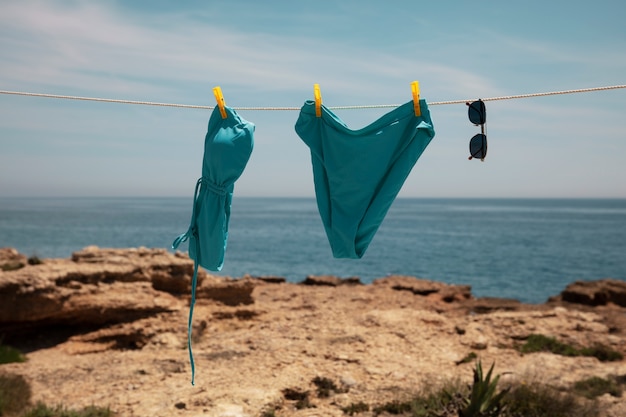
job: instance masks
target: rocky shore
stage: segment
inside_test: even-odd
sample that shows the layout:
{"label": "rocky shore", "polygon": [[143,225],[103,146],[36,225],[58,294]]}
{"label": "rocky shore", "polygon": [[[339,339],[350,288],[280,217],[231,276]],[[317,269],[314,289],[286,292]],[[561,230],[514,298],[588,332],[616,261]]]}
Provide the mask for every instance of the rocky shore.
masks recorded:
{"label": "rocky shore", "polygon": [[[609,279],[587,282],[575,282],[541,305],[527,305],[514,300],[475,298],[467,285],[450,285],[412,277],[389,276],[363,286],[358,279],[311,275],[296,285],[279,277],[220,278],[200,270],[193,329],[197,384],[192,387],[187,344],[187,320],[193,263],[185,254],[145,248],[115,249],[88,247],[65,259],[30,260],[11,248],[0,249],[0,341],[26,352],[27,362],[0,365],[0,373],[22,374],[31,385],[34,400],[77,408],[92,405],[107,406],[119,416],[261,416],[264,410],[275,410],[278,416],[344,416],[343,408],[359,402],[374,404],[403,398],[420,389],[455,377],[470,382],[474,362],[462,360],[472,354],[489,364],[507,381],[536,381],[567,389],[576,381],[590,377],[626,376],[626,360],[605,362],[593,357],[570,357],[544,352],[522,354],[516,347],[533,334],[541,334],[578,347],[602,345],[626,355],[626,282]],[[607,416],[626,416],[626,399],[607,394],[598,399],[606,405]],[[338,388],[326,397],[315,395],[315,377],[333,381]],[[309,406],[297,409],[292,393],[310,393]]]}

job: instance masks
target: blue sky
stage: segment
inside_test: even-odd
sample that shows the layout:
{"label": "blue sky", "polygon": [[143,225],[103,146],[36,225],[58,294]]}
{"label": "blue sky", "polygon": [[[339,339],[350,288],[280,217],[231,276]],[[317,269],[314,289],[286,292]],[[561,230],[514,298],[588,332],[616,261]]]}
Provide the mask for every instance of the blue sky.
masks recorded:
{"label": "blue sky", "polygon": [[[626,84],[626,4],[622,0],[589,2],[575,1],[474,2],[458,1],[269,1],[123,1],[5,0],[0,3],[0,90],[203,105],[215,105],[212,88],[221,85],[228,106],[300,106],[313,96],[313,84],[319,82],[325,106],[401,104],[411,100],[410,82],[419,79],[423,99],[430,102],[491,97]],[[487,102],[489,153],[485,162],[467,160],[469,139],[480,130],[467,120],[465,104],[430,106],[436,136],[414,168],[399,195],[413,197],[626,197],[626,89],[611,91]],[[203,143],[210,111],[0,95],[0,196],[190,196],[201,170]],[[241,111],[239,115],[256,124],[255,147],[247,168],[235,186],[235,196],[314,196],[309,150],[293,131],[298,111]],[[335,111],[352,129],[368,125],[391,109]]]}

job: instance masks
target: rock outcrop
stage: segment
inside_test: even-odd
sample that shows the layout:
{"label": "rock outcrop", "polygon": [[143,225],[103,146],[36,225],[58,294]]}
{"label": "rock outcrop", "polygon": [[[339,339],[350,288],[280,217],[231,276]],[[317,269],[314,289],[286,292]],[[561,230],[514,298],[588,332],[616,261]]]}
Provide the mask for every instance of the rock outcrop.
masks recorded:
{"label": "rock outcrop", "polygon": [[19,253],[16,249],[12,248],[0,248],[0,271],[5,271],[16,270],[24,267],[27,263],[27,257],[24,255]]}
{"label": "rock outcrop", "polygon": [[[29,265],[4,271],[0,277],[0,333],[9,333],[17,329],[31,329],[39,327],[60,325],[71,326],[83,325],[100,326],[107,324],[129,322],[167,312],[177,311],[183,307],[181,299],[189,299],[194,262],[180,253],[173,254],[163,249],[134,248],[130,249],[103,249],[93,246],[74,253],[70,259],[49,259],[37,265]],[[252,304],[251,294],[254,280],[233,280],[211,276],[201,269],[198,274],[197,298],[208,298],[227,305]],[[4,249],[5,257],[10,263],[22,259],[13,251]]]}
{"label": "rock outcrop", "polygon": [[470,285],[453,285],[428,280],[416,279],[415,277],[401,276],[394,275],[375,280],[372,284],[391,287],[392,289],[402,291],[408,291],[416,295],[425,296],[429,297],[433,299],[449,303],[456,301],[461,301],[468,300],[472,298]]}
{"label": "rock outcrop", "polygon": [[[278,416],[344,416],[342,409],[361,403],[373,406],[403,398],[422,388],[455,378],[471,382],[474,356],[486,364],[494,363],[503,384],[522,381],[546,383],[566,391],[582,378],[615,376],[626,378],[626,360],[603,362],[594,357],[568,357],[545,352],[522,354],[517,347],[536,333],[579,347],[601,346],[626,355],[626,310],[621,302],[626,293],[619,282],[574,283],[544,305],[526,305],[515,300],[473,298],[470,286],[446,284],[404,276],[381,277],[371,285],[361,285],[357,278],[343,279],[331,276],[310,276],[298,284],[285,282],[281,277],[244,277],[239,280],[200,272],[192,334],[196,371],[196,387],[191,387],[189,359],[186,349],[190,290],[193,262],[185,255],[158,249],[103,249],[91,246],[73,254],[71,259],[44,259],[42,264],[30,265],[12,251],[4,250],[2,259],[17,260],[25,265],[0,271],[0,339],[27,352],[27,362],[0,365],[0,371],[23,376],[32,386],[33,400],[77,408],[92,405],[108,406],[119,416],[166,416],[255,417],[271,409]],[[600,398],[608,417],[626,416],[626,399],[607,395]],[[330,380],[337,386],[327,397],[316,393],[316,381]],[[307,409],[297,405],[300,398],[307,398]],[[53,332],[62,332],[64,337],[50,338]],[[46,343],[34,343],[42,337]]]}
{"label": "rock outcrop", "polygon": [[626,307],[626,282],[614,279],[603,279],[594,281],[577,281],[570,284],[562,291],[560,295],[549,299],[552,301],[560,301],[591,306],[603,306],[612,304],[622,307]]}
{"label": "rock outcrop", "polygon": [[71,325],[100,325],[110,323],[131,321],[163,312],[177,309],[177,301],[172,295],[154,288],[151,278],[154,272],[157,284],[166,269],[170,280],[179,279],[185,281],[185,275],[180,273],[189,262],[181,258],[175,258],[163,251],[146,249],[120,250],[102,250],[92,247],[74,254],[71,260],[47,260],[40,264],[2,273],[0,277],[0,329],[45,326],[60,324]]}
{"label": "rock outcrop", "polygon": [[302,283],[303,285],[322,286],[328,286],[335,287],[339,285],[360,285],[361,283],[359,278],[357,277],[341,278],[336,276],[328,275],[308,275]]}

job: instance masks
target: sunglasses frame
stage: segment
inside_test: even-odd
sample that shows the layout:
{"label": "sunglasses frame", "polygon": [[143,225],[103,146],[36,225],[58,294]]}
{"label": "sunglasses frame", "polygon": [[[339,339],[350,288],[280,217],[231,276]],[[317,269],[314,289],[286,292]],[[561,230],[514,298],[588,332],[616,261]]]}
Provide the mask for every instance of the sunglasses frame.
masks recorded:
{"label": "sunglasses frame", "polygon": [[[480,99],[479,99],[471,103],[467,102],[468,110],[468,117],[471,123],[481,127],[481,133],[475,135],[471,138],[469,146],[470,150],[470,155],[468,159],[470,160],[474,158],[484,160],[487,154],[487,137],[485,132],[486,116],[486,108],[484,102]],[[474,148],[478,147],[478,149]]]}

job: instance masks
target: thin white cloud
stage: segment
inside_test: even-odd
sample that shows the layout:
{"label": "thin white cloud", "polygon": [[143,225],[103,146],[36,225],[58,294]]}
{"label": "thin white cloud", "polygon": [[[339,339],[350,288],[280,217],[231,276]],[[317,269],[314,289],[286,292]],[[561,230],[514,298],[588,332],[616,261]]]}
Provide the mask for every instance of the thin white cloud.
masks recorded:
{"label": "thin white cloud", "polygon": [[[203,20],[185,13],[172,13],[167,16],[126,14],[109,3],[41,1],[30,2],[4,2],[0,4],[0,58],[3,64],[0,70],[0,80],[5,88],[35,84],[62,91],[70,90],[91,91],[136,97],[142,94],[158,95],[170,93],[178,86],[201,86],[223,83],[255,91],[289,92],[316,82],[323,82],[346,97],[362,97],[369,88],[373,91],[388,89],[391,84],[402,84],[397,90],[406,89],[405,83],[418,79],[428,86],[430,94],[438,99],[456,99],[463,95],[486,96],[511,93],[510,87],[499,85],[493,73],[484,73],[469,65],[466,59],[475,53],[465,42],[455,42],[454,37],[448,38],[444,56],[442,47],[435,50],[418,48],[429,53],[388,54],[383,50],[354,45],[339,39],[330,40],[307,35],[287,37],[263,33],[248,33],[223,25],[207,25]],[[594,62],[593,50],[582,54],[564,50],[560,45],[526,40],[484,30],[479,35],[494,56],[504,56],[503,51],[522,60],[550,60],[554,62]],[[603,58],[613,60],[614,65],[624,67],[626,59],[611,55]]]}
{"label": "thin white cloud", "polygon": [[439,85],[439,94],[449,96],[460,90],[496,92],[488,80],[465,70],[425,60],[418,56],[395,56],[380,51],[356,49],[348,44],[303,36],[287,38],[276,35],[244,33],[226,27],[210,26],[186,18],[185,14],[175,14],[154,28],[150,17],[137,21],[125,16],[118,10],[100,4],[77,2],[68,7],[61,2],[33,2],[0,4],[2,43],[0,78],[5,89],[15,85],[26,86],[33,83],[59,91],[74,90],[136,95],[171,90],[173,84],[198,85],[220,83],[235,85],[254,90],[268,89],[286,92],[316,82],[322,82],[346,96],[359,96],[369,89],[383,89],[395,80],[408,84],[414,78],[420,78],[432,86]]}

